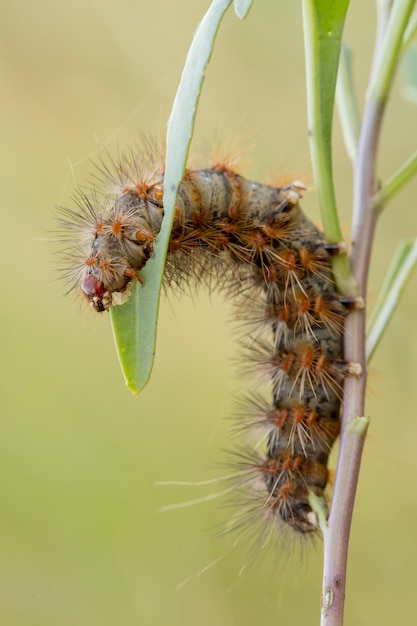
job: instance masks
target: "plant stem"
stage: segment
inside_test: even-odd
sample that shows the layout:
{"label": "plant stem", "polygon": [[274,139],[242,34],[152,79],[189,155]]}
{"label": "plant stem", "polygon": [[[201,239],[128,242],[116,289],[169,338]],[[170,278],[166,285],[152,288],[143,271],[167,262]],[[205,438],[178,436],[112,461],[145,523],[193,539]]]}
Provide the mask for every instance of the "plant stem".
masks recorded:
{"label": "plant stem", "polygon": [[[364,415],[364,402],[367,376],[365,346],[365,312],[355,311],[348,315],[345,326],[345,360],[349,363],[359,363],[363,373],[358,376],[348,376],[345,382],[341,442],[328,530],[324,538],[324,567],[322,605],[322,626],[342,626],[343,619],[349,537],[362,453],[366,431],[366,427],[358,434],[356,426],[358,416]],[[351,267],[360,294],[364,299],[366,295],[370,257],[378,213],[371,203],[376,189],[376,158],[382,120],[403,34],[412,6],[410,0],[398,0],[390,13],[390,2],[380,0],[378,4],[378,29],[369,86],[356,159],[354,166],[354,196]]]}
{"label": "plant stem", "polygon": [[[350,498],[343,497],[335,508],[335,493],[332,505],[331,522],[324,537],[324,557],[325,571],[332,575],[325,578],[322,595],[322,624],[342,625],[343,621],[344,593],[346,574],[346,570],[342,568],[338,569],[333,566],[338,563],[342,564],[346,563],[350,528],[355,494],[359,471],[359,465],[357,460],[361,455],[369,422],[369,418],[359,417],[351,420],[342,437],[339,455],[343,455],[345,476],[343,488],[346,493],[354,495]],[[338,541],[334,542],[329,539],[329,535],[340,537]]]}
{"label": "plant stem", "polygon": [[[364,402],[366,383],[365,332],[365,312],[355,311],[348,316],[345,326],[345,360],[349,363],[360,363],[363,373],[359,376],[348,376],[345,381],[341,439],[332,504],[329,520],[329,528],[325,541],[325,553],[323,587],[323,598],[332,597],[332,606],[323,605],[322,626],[338,626],[343,624],[343,615],[349,536],[354,502],[364,440],[364,434],[361,438],[348,436],[348,425],[355,418],[364,414]],[[375,183],[375,166],[377,142],[384,108],[382,103],[368,101],[365,112],[355,168],[355,218],[352,242],[352,271],[358,285],[360,295],[365,298],[371,247],[376,225],[377,212],[370,209]]]}

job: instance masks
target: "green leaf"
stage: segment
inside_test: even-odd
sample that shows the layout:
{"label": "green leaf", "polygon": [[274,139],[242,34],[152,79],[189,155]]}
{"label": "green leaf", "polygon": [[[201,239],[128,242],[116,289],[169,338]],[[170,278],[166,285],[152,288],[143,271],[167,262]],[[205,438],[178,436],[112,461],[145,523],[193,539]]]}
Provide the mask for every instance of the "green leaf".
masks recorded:
{"label": "green leaf", "polygon": [[244,19],[247,15],[253,3],[253,0],[234,0],[234,7],[236,15],[241,19]]}
{"label": "green leaf", "polygon": [[381,52],[378,57],[378,61],[373,69],[367,95],[367,99],[379,104],[380,105],[386,102],[393,81],[393,77],[397,67],[398,59],[399,55],[402,50],[405,35],[408,24],[412,22],[410,18],[416,0],[396,0],[393,4],[389,16],[388,22],[381,46]]}
{"label": "green leaf", "polygon": [[372,203],[374,208],[380,211],[384,209],[389,200],[390,200],[417,174],[417,149],[407,160],[384,184],[375,195]]}
{"label": "green leaf", "polygon": [[[306,64],[309,136],[313,171],[326,238],[330,242],[337,243],[342,241],[342,233],[339,221],[333,179],[332,152],[332,126],[336,84],[343,31],[349,0],[303,0],[303,12]],[[348,295],[355,295],[355,286],[352,278],[347,255],[335,256],[332,265],[339,290]]]}
{"label": "green leaf", "polygon": [[336,98],[338,111],[345,143],[348,154],[353,163],[355,162],[359,139],[361,123],[358,105],[355,92],[352,68],[352,51],[346,44],[342,44],[339,67],[336,92]]}
{"label": "green leaf", "polygon": [[366,348],[367,360],[370,361],[397,307],[406,285],[417,265],[417,240],[405,241],[400,242],[392,260],[376,304],[368,324]]}
{"label": "green leaf", "polygon": [[327,520],[329,513],[328,507],[326,502],[324,498],[316,495],[313,491],[309,491],[308,497],[309,499],[309,503],[313,511],[316,513],[320,528],[322,532],[323,536],[325,536],[328,530]]}
{"label": "green leaf", "polygon": [[[114,338],[120,363],[126,384],[134,394],[138,394],[146,383],[149,377],[154,357],[155,345],[152,334],[149,330],[152,322],[152,303],[145,304],[143,296],[143,289],[136,280],[132,288],[132,292],[127,302],[119,306],[111,306],[110,315]],[[139,307],[143,314],[138,316]]]}
{"label": "green leaf", "polygon": [[164,207],[165,213],[160,233],[155,243],[154,256],[141,272],[144,286],[134,285],[132,294],[128,301],[122,306],[111,307],[111,320],[119,359],[128,388],[137,395],[149,381],[154,359],[159,302],[167,249],[175,211],[175,204],[178,187],[184,172],[194,125],[195,116],[206,68],[212,52],[216,35],[222,19],[232,0],[214,0],[196,30],[186,61],[168,124],[166,151],[166,167],[164,181]]}
{"label": "green leaf", "polygon": [[412,43],[407,49],[402,59],[401,66],[401,90],[404,97],[409,101],[417,105],[417,44]]}
{"label": "green leaf", "polygon": [[415,40],[417,32],[417,14],[416,12],[411,15],[404,33],[402,44],[402,52]]}
{"label": "green leaf", "polygon": [[360,439],[365,439],[370,423],[370,418],[366,416],[360,416],[349,420],[346,425],[346,433],[349,437],[351,435]]}

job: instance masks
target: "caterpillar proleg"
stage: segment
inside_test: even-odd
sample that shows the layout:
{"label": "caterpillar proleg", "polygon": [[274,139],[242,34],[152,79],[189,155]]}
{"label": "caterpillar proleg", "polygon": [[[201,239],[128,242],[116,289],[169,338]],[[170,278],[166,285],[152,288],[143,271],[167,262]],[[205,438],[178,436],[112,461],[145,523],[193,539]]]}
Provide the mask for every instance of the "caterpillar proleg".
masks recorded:
{"label": "caterpillar proleg", "polygon": [[[297,180],[280,188],[249,181],[227,166],[219,164],[210,168],[186,171],[179,188],[165,271],[165,284],[183,286],[193,282],[220,288],[235,304],[236,317],[245,331],[241,341],[246,373],[253,382],[240,428],[245,436],[253,434],[258,441],[251,452],[247,442],[242,449],[237,489],[245,491],[247,502],[254,479],[261,484],[262,507],[265,514],[301,533],[317,530],[317,518],[309,503],[309,491],[322,497],[328,480],[327,460],[340,428],[339,416],[345,364],[343,358],[343,319],[347,312],[347,304],[336,290],[329,260],[335,246],[327,246],[322,233],[304,214],[299,205],[305,186]],[[164,168],[149,154],[139,158],[131,154],[118,162],[99,167],[106,186],[105,193],[77,194],[77,209],[61,209],[61,225],[71,243],[64,253],[67,264],[65,276],[71,287],[81,292],[96,312],[103,312],[127,298],[132,280],[142,281],[140,271],[152,258],[154,241],[160,230],[163,217]],[[268,382],[270,398],[263,400],[257,388],[262,381]]]}

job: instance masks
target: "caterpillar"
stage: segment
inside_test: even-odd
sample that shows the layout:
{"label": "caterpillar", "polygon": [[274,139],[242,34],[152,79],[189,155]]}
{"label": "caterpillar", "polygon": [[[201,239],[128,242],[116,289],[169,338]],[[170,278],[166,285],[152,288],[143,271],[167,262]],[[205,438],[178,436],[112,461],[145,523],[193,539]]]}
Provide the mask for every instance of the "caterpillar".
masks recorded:
{"label": "caterpillar", "polygon": [[[246,373],[260,386],[258,375],[269,384],[270,399],[266,402],[256,387],[248,396],[239,429],[258,438],[257,442],[243,446],[238,454],[238,492],[244,492],[249,507],[260,498],[264,515],[272,522],[305,534],[318,529],[317,516],[309,503],[309,491],[322,498],[328,481],[328,457],[340,429],[340,411],[343,381],[347,368],[343,358],[343,322],[351,304],[338,293],[329,261],[337,246],[327,244],[322,233],[305,215],[299,205],[305,186],[298,181],[279,187],[252,182],[235,172],[229,164],[217,164],[207,169],[186,170],[179,188],[165,271],[165,284],[183,286],[193,281],[222,289],[235,303],[236,317],[246,331],[241,341]],[[62,252],[67,266],[63,274],[70,287],[81,293],[94,311],[101,313],[127,299],[132,281],[142,282],[140,271],[152,258],[154,241],[160,230],[164,213],[163,200],[164,170],[152,153],[137,156],[132,152],[117,161],[99,165],[99,178],[106,191],[78,192],[76,209],[61,208],[60,221],[70,245]]]}

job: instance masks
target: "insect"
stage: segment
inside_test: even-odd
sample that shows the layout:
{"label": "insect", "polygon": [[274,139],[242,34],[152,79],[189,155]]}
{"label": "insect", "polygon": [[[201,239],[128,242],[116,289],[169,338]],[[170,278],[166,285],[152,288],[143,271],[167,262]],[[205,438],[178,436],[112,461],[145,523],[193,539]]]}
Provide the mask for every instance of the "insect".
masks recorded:
{"label": "insect", "polygon": [[[264,515],[275,524],[288,525],[301,534],[317,530],[317,517],[309,502],[310,491],[322,498],[328,479],[327,458],[340,429],[340,406],[346,366],[343,359],[343,322],[351,303],[338,294],[329,262],[336,246],[326,244],[323,234],[305,215],[299,205],[305,186],[297,180],[281,188],[248,181],[226,165],[218,164],[210,168],[186,171],[179,188],[165,271],[166,285],[181,287],[192,282],[220,289],[235,302],[236,317],[245,329],[242,345],[242,358],[254,388],[248,395],[239,428],[252,443],[245,443],[238,454],[237,487],[250,509],[256,495]],[[154,241],[160,230],[163,217],[163,167],[150,152],[140,156],[131,153],[117,162],[99,166],[106,189],[104,193],[78,194],[76,209],[61,209],[61,225],[71,243],[63,253],[67,264],[65,279],[84,296],[94,311],[101,313],[127,298],[132,281],[142,281],[140,271],[152,258]],[[259,376],[268,381],[270,397],[265,401],[257,391]]]}

